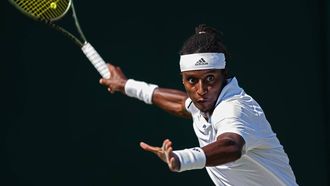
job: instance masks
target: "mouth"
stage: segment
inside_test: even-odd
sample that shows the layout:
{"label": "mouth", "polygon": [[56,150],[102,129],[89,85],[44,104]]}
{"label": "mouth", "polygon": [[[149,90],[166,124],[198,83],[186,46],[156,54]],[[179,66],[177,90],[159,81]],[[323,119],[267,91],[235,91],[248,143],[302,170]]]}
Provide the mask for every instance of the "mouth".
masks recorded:
{"label": "mouth", "polygon": [[208,99],[206,98],[201,98],[197,100],[197,102],[202,104],[208,102]]}

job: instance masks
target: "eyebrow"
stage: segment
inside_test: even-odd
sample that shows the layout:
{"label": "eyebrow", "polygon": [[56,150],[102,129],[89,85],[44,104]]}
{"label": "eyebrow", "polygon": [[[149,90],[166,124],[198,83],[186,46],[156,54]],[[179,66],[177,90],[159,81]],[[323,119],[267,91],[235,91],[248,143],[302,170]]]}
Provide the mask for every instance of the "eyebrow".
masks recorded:
{"label": "eyebrow", "polygon": [[[202,74],[204,74],[215,73],[217,70],[218,69],[210,69],[206,71]],[[196,74],[190,74],[188,71],[187,75],[189,76],[193,76]],[[193,73],[192,71],[191,73]]]}

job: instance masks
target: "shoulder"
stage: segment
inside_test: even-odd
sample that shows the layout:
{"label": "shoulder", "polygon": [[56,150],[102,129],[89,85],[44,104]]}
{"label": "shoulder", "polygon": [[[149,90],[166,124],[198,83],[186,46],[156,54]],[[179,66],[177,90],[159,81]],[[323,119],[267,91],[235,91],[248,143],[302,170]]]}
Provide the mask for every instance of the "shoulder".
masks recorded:
{"label": "shoulder", "polygon": [[240,118],[242,114],[244,108],[242,104],[239,100],[235,99],[233,99],[229,100],[223,101],[216,106],[211,117],[211,121],[212,123],[216,123],[223,120],[227,118]]}
{"label": "shoulder", "polygon": [[221,101],[215,108],[211,118],[213,123],[214,122],[218,122],[226,118],[234,118],[246,120],[255,119],[259,119],[265,117],[262,109],[258,103],[249,95],[242,91],[242,93],[238,95],[236,95],[228,99]]}

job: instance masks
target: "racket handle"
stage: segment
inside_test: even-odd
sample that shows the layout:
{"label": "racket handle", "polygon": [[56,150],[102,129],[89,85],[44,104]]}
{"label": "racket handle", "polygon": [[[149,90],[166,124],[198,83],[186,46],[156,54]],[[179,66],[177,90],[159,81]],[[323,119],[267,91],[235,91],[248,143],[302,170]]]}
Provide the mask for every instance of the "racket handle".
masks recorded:
{"label": "racket handle", "polygon": [[85,42],[81,49],[86,56],[97,70],[103,78],[108,79],[109,79],[111,75],[105,62],[95,49],[93,47],[90,43],[86,42]]}

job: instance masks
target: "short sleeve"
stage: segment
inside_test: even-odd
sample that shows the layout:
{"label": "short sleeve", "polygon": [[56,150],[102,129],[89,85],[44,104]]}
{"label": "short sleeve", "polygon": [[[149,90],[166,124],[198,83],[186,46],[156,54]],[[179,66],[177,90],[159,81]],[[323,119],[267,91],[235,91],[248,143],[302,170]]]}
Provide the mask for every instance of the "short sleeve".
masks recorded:
{"label": "short sleeve", "polygon": [[244,139],[245,143],[245,149],[247,150],[252,149],[256,147],[258,143],[258,141],[256,138],[255,130],[251,128],[243,121],[241,121],[237,118],[226,118],[219,122],[214,125],[215,128],[217,132],[216,136],[218,137],[220,135],[226,133],[234,133],[239,135]]}
{"label": "short sleeve", "polygon": [[230,101],[226,102],[222,102],[215,110],[212,117],[212,124],[216,132],[216,137],[222,134],[227,133],[235,133],[241,136],[245,141],[245,149],[248,150],[254,148],[258,145],[258,141],[257,136],[258,136],[256,128],[257,121],[255,120],[254,116],[252,116],[250,111],[238,101]]}

